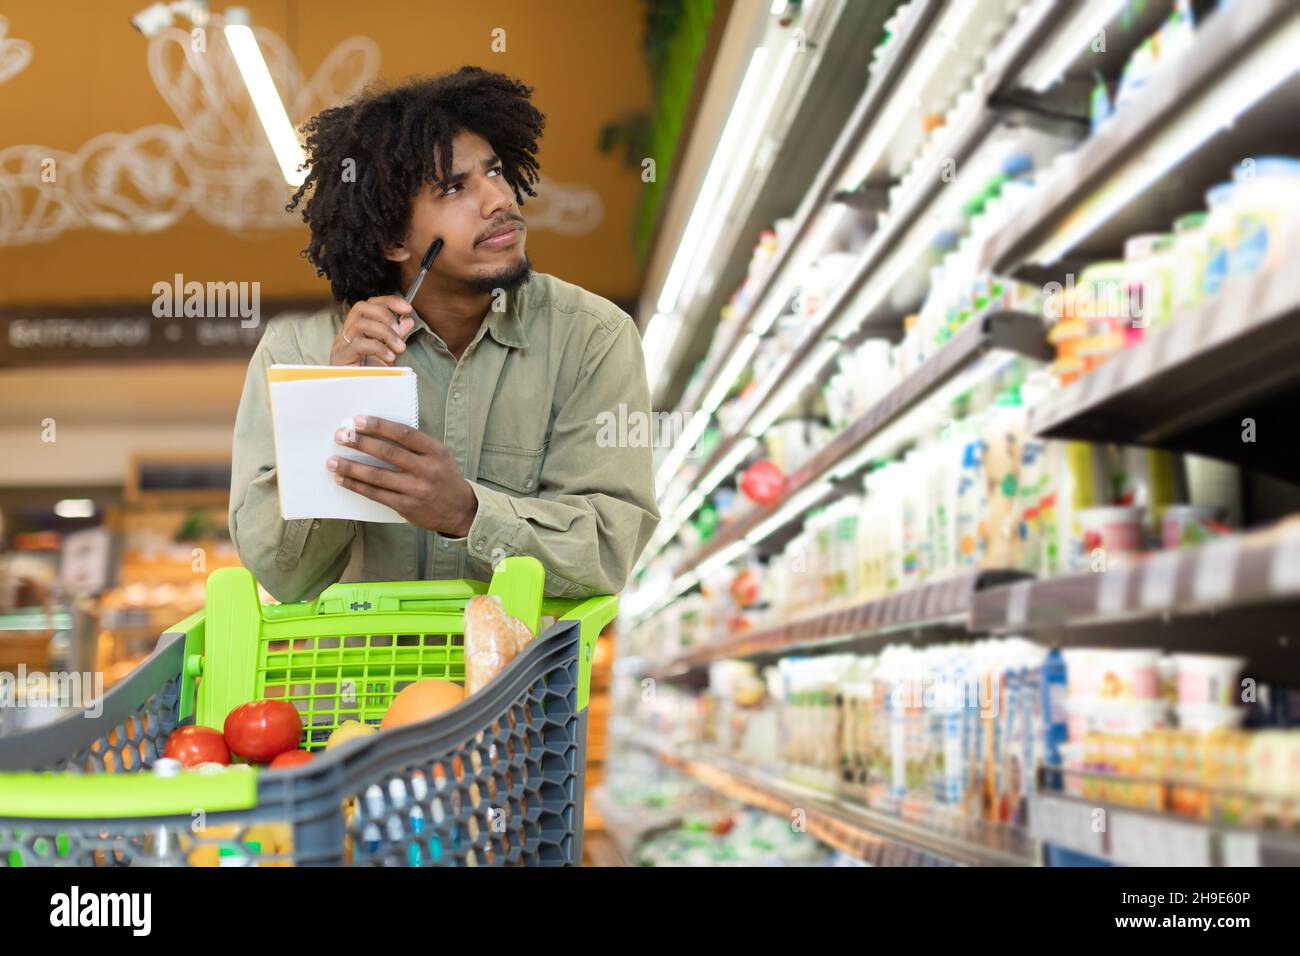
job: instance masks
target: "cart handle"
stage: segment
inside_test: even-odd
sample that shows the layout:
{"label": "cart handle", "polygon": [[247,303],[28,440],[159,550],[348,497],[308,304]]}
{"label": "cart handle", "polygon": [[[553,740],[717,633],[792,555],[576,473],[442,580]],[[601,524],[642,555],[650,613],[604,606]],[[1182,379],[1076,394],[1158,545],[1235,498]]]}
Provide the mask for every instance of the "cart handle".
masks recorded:
{"label": "cart handle", "polygon": [[582,600],[543,599],[541,613],[556,616],[561,620],[578,621],[580,628],[579,679],[576,705],[579,712],[588,707],[592,666],[597,641],[604,628],[618,615],[618,597],[611,595],[601,595]]}

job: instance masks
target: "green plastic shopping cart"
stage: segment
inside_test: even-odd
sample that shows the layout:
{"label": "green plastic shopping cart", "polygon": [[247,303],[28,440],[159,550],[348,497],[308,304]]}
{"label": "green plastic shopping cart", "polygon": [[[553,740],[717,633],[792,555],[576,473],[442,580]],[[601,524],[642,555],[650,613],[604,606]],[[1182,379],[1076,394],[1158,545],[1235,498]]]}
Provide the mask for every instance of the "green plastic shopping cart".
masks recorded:
{"label": "green plastic shopping cart", "polygon": [[[598,634],[618,611],[613,595],[577,601],[543,598],[544,570],[533,557],[510,557],[499,563],[490,584],[471,580],[334,584],[311,602],[263,606],[252,574],[241,568],[217,570],[208,577],[205,608],[164,633],[150,658],[104,696],[99,716],[77,715],[0,740],[0,866],[243,865],[578,865],[581,860],[588,704],[592,657]],[[329,734],[348,719],[377,725],[397,692],[418,679],[464,680],[463,609],[471,597],[487,591],[536,633],[544,617],[555,622],[484,689],[437,717],[356,739],[324,753]],[[231,709],[255,699],[287,699],[299,709],[305,727],[302,746],[318,753],[304,766],[278,771],[247,767],[164,776],[150,771],[173,730],[191,722],[220,729]]]}

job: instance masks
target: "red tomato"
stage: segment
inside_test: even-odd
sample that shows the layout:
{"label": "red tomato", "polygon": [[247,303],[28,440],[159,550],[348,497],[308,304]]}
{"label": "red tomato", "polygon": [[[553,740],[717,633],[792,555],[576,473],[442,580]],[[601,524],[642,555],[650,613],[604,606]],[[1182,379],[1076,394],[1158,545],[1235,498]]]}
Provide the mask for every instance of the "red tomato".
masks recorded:
{"label": "red tomato", "polygon": [[192,725],[178,728],[168,739],[162,756],[179,760],[184,767],[193,767],[206,762],[213,762],[229,766],[231,754],[221,733],[213,728]]}
{"label": "red tomato", "polygon": [[773,504],[781,498],[785,485],[785,477],[777,466],[769,460],[763,459],[750,466],[741,477],[740,485],[742,493],[757,504],[766,506]]}
{"label": "red tomato", "polygon": [[284,752],[274,758],[270,763],[270,769],[279,769],[296,767],[311,762],[314,758],[314,754],[309,751],[296,749]]}
{"label": "red tomato", "polygon": [[231,711],[224,724],[225,740],[231,752],[253,763],[267,763],[277,756],[298,747],[303,728],[300,716],[292,704],[285,701],[264,701],[245,703]]}

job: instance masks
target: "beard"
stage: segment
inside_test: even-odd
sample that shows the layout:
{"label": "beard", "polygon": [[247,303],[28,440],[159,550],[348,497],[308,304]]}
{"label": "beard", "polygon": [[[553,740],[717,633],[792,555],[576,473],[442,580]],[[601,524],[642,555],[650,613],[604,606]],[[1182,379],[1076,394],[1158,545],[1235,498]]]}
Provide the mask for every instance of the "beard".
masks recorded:
{"label": "beard", "polygon": [[532,275],[532,265],[525,253],[518,262],[501,270],[494,274],[474,277],[466,281],[466,286],[473,291],[481,293],[492,293],[498,290],[513,292],[529,281]]}

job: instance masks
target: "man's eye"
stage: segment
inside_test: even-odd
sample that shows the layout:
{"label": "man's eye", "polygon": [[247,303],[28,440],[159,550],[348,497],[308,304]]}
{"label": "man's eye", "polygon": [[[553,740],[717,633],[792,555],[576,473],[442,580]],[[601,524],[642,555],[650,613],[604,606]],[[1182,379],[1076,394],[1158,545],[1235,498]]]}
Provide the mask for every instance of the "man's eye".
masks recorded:
{"label": "man's eye", "polygon": [[502,175],[502,167],[498,166],[493,168],[489,170],[489,174],[493,174]]}
{"label": "man's eye", "polygon": [[463,188],[461,184],[454,184],[445,188],[443,192],[443,196],[452,194],[454,191],[459,190]]}

